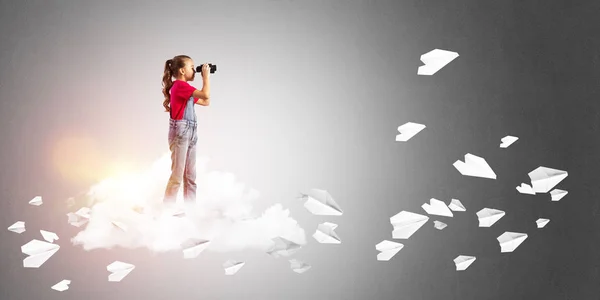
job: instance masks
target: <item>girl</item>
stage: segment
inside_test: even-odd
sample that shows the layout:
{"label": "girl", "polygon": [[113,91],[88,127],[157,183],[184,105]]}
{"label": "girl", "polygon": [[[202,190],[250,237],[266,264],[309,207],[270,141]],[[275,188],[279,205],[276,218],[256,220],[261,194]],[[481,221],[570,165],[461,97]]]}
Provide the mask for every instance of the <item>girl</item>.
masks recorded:
{"label": "girl", "polygon": [[[183,181],[184,203],[196,203],[196,158],[197,130],[197,122],[194,104],[205,106],[210,105],[210,84],[209,79],[210,69],[208,64],[203,64],[202,71],[203,86],[200,91],[187,83],[193,81],[195,76],[194,62],[189,56],[179,55],[166,61],[164,71],[162,91],[165,97],[163,105],[170,114],[168,140],[172,160],[171,175],[168,181],[163,202],[168,203],[175,203],[177,194]],[[174,83],[171,78],[175,78]]]}

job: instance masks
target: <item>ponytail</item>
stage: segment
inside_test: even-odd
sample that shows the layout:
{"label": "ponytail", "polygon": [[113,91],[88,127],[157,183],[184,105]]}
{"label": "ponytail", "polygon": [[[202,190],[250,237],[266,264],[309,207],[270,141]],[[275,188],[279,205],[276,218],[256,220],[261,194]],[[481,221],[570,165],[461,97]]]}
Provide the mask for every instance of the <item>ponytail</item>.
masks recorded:
{"label": "ponytail", "polygon": [[170,90],[173,85],[172,78],[172,59],[170,59],[165,62],[164,73],[162,80],[163,89],[162,92],[164,96],[163,107],[164,105],[165,111],[166,112],[170,112]]}

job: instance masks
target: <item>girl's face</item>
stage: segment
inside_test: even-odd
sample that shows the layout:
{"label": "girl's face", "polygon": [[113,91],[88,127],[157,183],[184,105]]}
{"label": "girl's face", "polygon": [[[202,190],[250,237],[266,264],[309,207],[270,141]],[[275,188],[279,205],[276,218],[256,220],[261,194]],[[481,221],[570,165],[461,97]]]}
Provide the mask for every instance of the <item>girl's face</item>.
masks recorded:
{"label": "girl's face", "polygon": [[194,63],[193,60],[186,60],[184,69],[183,67],[180,72],[183,72],[183,77],[184,77],[186,81],[193,81],[195,77]]}

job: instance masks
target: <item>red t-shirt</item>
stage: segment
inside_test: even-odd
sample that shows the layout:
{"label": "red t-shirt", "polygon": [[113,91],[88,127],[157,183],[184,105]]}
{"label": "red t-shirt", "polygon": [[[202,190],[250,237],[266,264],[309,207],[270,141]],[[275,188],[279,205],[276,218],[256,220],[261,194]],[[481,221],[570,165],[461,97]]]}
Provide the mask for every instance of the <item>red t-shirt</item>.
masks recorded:
{"label": "red t-shirt", "polygon": [[[179,80],[175,80],[172,87],[170,91],[170,101],[171,117],[176,120],[180,120],[183,119],[185,107],[187,102],[193,93],[196,88],[190,85],[185,81]],[[194,105],[198,100],[200,98],[194,98]]]}

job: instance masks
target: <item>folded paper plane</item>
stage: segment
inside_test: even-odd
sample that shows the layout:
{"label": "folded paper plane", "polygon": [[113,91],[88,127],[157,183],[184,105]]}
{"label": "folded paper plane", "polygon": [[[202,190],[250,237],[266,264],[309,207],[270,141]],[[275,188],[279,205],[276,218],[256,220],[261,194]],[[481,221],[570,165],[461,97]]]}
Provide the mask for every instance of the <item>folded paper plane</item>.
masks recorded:
{"label": "folded paper plane", "polygon": [[243,262],[232,260],[227,260],[223,265],[223,267],[225,271],[225,275],[233,275],[237,273],[245,264],[245,262]]}
{"label": "folded paper plane", "polygon": [[464,205],[459,201],[461,200],[456,199],[452,199],[450,204],[447,206],[453,211],[466,211],[466,209]]}
{"label": "folded paper plane", "polygon": [[521,243],[527,239],[528,235],[524,233],[510,232],[505,232],[497,238],[501,248],[501,253],[509,252],[513,252]]}
{"label": "folded paper plane", "polygon": [[476,259],[476,257],[472,256],[468,256],[460,255],[454,259],[454,262],[456,266],[456,270],[459,271],[463,271],[467,269]]}
{"label": "folded paper plane", "polygon": [[412,138],[413,137],[421,131],[427,127],[425,125],[411,122],[408,122],[398,127],[397,129],[400,134],[396,135],[396,141],[400,141],[405,142]]}
{"label": "folded paper plane", "polygon": [[390,218],[390,222],[393,226],[392,238],[396,239],[407,239],[411,236],[429,220],[429,217],[422,215],[406,211],[402,211],[395,215]]}
{"label": "folded paper plane", "polygon": [[388,261],[400,251],[404,246],[403,244],[387,240],[384,240],[376,245],[376,250],[381,252],[377,254],[377,260],[380,261]]}
{"label": "folded paper plane", "polygon": [[559,189],[555,189],[550,192],[552,201],[559,201],[565,196],[568,194],[568,191]]}
{"label": "folded paper plane", "polygon": [[181,245],[183,249],[184,259],[190,259],[198,257],[210,244],[210,241],[208,240],[193,238],[187,240]]}
{"label": "folded paper plane", "polygon": [[56,233],[43,230],[40,230],[40,232],[42,236],[47,242],[52,243],[55,241],[53,240],[58,240],[59,238]]}
{"label": "folded paper plane", "polygon": [[39,206],[43,204],[43,201],[41,196],[37,196],[35,197],[31,200],[29,202],[30,205]]}
{"label": "folded paper plane", "polygon": [[289,240],[282,237],[277,237],[272,239],[273,244],[267,251],[268,254],[276,258],[283,256],[289,256],[293,254],[298,251],[301,247],[301,245],[295,243]]}
{"label": "folded paper plane", "polygon": [[548,219],[543,218],[539,218],[536,222],[537,228],[543,228],[548,224],[550,220]]}
{"label": "folded paper plane", "polygon": [[516,188],[519,193],[524,194],[535,195],[535,193],[533,190],[532,186],[529,185],[525,183],[521,183],[521,186],[517,186]]}
{"label": "folded paper plane", "polygon": [[419,75],[433,75],[441,69],[459,56],[459,54],[455,52],[444,50],[439,49],[434,49],[420,56],[420,60],[425,64],[423,66],[419,66],[417,73]]}
{"label": "folded paper plane", "polygon": [[465,156],[465,162],[458,160],[452,165],[464,176],[479,177],[481,178],[496,179],[496,175],[486,161],[486,160],[480,157],[467,153]]}
{"label": "folded paper plane", "polygon": [[534,193],[546,193],[553,189],[555,186],[568,176],[568,172],[560,170],[544,167],[541,166],[536,169],[532,171],[528,174],[531,180],[532,185]]}
{"label": "folded paper plane", "polygon": [[299,274],[301,274],[305,272],[311,268],[312,267],[308,264],[302,261],[295,259],[291,259],[289,260],[290,264],[290,268],[295,272]]}
{"label": "folded paper plane", "polygon": [[435,198],[431,198],[430,200],[430,204],[426,203],[423,204],[422,207],[429,215],[435,215],[449,217],[453,217],[453,213],[452,212],[444,202],[436,199]]}
{"label": "folded paper plane", "polygon": [[317,229],[313,236],[319,243],[336,244],[340,244],[341,240],[334,230],[338,225],[333,223],[327,222],[318,225]]}
{"label": "folded paper plane", "polygon": [[109,274],[108,279],[109,282],[119,282],[132,271],[135,267],[134,265],[126,263],[120,261],[116,261],[107,266],[107,271],[108,271],[112,274]]}
{"label": "folded paper plane", "polygon": [[487,208],[484,208],[476,213],[479,223],[479,227],[490,227],[503,217],[505,214],[505,212],[500,210]]}
{"label": "folded paper plane", "polygon": [[447,228],[447,224],[444,223],[436,220],[435,222],[434,220],[434,227],[439,230],[443,230],[446,226]]}
{"label": "folded paper plane", "polygon": [[518,137],[516,137],[508,135],[508,136],[505,137],[501,139],[501,140],[500,148],[506,148],[513,144],[514,142],[518,140]]}
{"label": "folded paper plane", "polygon": [[343,211],[330,194],[330,193],[325,190],[317,189],[312,189],[311,195],[301,193],[301,198],[306,200],[304,207],[310,212],[315,215],[320,215],[341,216],[343,213]]}
{"label": "folded paper plane", "polygon": [[26,268],[39,268],[43,264],[53,255],[59,250],[60,246],[56,244],[46,242],[34,239],[21,247],[21,252],[29,256],[23,260],[23,266]]}
{"label": "folded paper plane", "polygon": [[60,292],[67,290],[68,290],[69,286],[69,284],[72,282],[69,280],[63,280],[51,287],[53,289]]}
{"label": "folded paper plane", "polygon": [[25,222],[21,221],[19,221],[8,227],[8,230],[16,233],[20,234],[26,231],[25,224]]}

